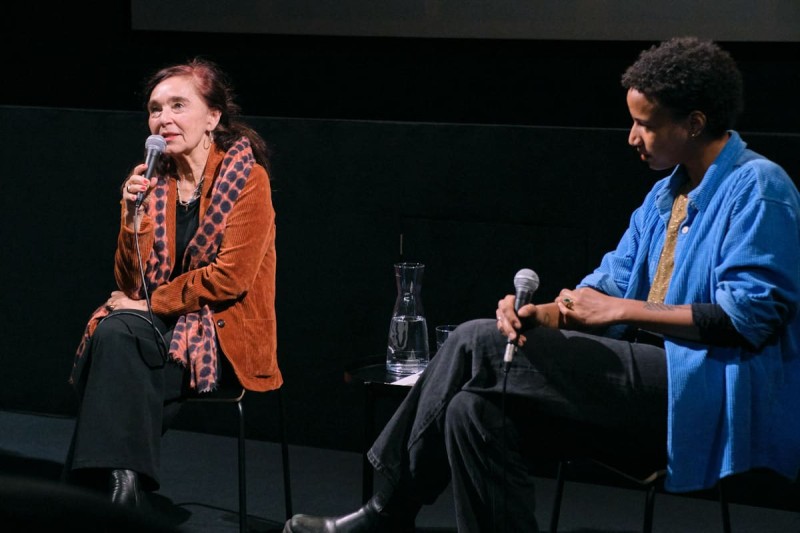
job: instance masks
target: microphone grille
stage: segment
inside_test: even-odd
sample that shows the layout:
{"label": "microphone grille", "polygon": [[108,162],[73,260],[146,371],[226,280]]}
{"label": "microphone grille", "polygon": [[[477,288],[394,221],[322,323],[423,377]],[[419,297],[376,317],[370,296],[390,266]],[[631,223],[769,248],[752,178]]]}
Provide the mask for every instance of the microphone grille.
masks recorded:
{"label": "microphone grille", "polygon": [[162,154],[166,148],[166,141],[163,136],[159,135],[151,135],[146,139],[145,146],[145,151],[150,151],[152,150]]}
{"label": "microphone grille", "polygon": [[539,277],[533,270],[525,268],[518,271],[514,278],[514,285],[517,290],[525,290],[531,292],[535,292],[539,286]]}

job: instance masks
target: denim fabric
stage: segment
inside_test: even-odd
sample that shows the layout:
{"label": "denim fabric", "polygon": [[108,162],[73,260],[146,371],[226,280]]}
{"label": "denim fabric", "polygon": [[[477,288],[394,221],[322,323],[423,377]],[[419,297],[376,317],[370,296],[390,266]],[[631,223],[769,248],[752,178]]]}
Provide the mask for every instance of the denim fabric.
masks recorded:
{"label": "denim fabric", "polygon": [[[476,394],[496,403],[504,401],[515,415],[506,417],[506,435],[528,434],[527,440],[540,440],[551,449],[597,448],[600,453],[608,435],[659,455],[656,461],[665,460],[663,450],[666,437],[666,363],[664,350],[658,347],[556,329],[536,329],[525,332],[528,342],[517,353],[506,378],[502,368],[506,339],[497,331],[495,321],[481,319],[464,323],[457,328],[434,357],[368,452],[369,460],[391,485],[408,487],[424,503],[432,503],[451,480],[451,461],[457,461],[460,470],[470,472],[467,477],[488,480],[480,490],[471,491],[462,486],[454,488],[457,509],[471,508],[480,518],[479,523],[491,522],[499,504],[497,495],[506,492],[502,479],[480,470],[487,468],[480,457],[464,457],[470,452],[459,448],[458,457],[448,457],[445,433],[449,424],[455,433],[466,434],[463,417],[471,410],[453,398],[462,391]],[[555,421],[563,428],[581,428],[575,431],[529,433],[538,421]],[[459,514],[459,529],[466,531],[475,526],[476,516]],[[524,483],[515,483],[515,490],[529,491],[530,507],[534,506],[532,488]],[[535,524],[529,524],[532,512],[518,517],[529,531],[535,530]],[[488,440],[496,440],[497,426],[483,432]],[[514,456],[514,466],[506,474],[518,476],[520,467]],[[529,442],[510,443],[527,453]],[[567,442],[577,435],[584,435],[586,442]],[[591,441],[594,435],[603,435],[595,442]],[[509,516],[509,526],[518,518]]]}

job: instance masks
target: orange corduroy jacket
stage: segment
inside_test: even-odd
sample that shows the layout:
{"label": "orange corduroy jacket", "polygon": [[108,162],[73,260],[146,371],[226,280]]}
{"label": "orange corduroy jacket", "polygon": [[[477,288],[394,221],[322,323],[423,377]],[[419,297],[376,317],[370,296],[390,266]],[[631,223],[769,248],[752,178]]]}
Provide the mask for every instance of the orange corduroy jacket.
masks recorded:
{"label": "orange corduroy jacket", "polygon": [[[185,313],[197,311],[206,303],[212,308],[217,338],[223,354],[230,362],[241,384],[248,390],[265,391],[279,388],[283,382],[277,359],[277,335],[275,305],[276,250],[275,243],[275,214],[271,199],[271,189],[268,173],[261,165],[255,164],[246,184],[228,217],[223,238],[216,259],[207,266],[186,272],[156,288],[150,296],[153,312],[167,319],[173,319]],[[122,201],[122,220],[115,257],[115,278],[120,289],[130,297],[135,294],[140,279],[134,232],[124,225],[125,205]],[[209,154],[200,199],[200,213],[204,213],[210,204],[212,187],[225,154],[215,145]],[[144,215],[139,228],[139,245],[145,264],[154,243],[154,223],[151,217]],[[167,201],[167,227],[176,228],[176,181],[170,180]],[[168,240],[170,258],[175,256],[175,238]]]}

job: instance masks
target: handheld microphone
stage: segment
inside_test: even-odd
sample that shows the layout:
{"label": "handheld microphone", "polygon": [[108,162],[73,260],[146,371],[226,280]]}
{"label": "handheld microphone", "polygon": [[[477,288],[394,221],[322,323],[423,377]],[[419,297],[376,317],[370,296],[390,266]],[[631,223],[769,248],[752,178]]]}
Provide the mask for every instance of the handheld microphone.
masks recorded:
{"label": "handheld microphone", "polygon": [[[515,291],[515,312],[518,312],[521,307],[531,302],[533,296],[539,285],[539,279],[537,274],[533,270],[525,268],[518,271],[514,278]],[[504,371],[507,372],[513,359],[513,356],[517,349],[517,345],[509,339],[504,356]]]}
{"label": "handheld microphone", "polygon": [[[145,179],[149,181],[155,168],[155,164],[160,156],[166,149],[166,141],[162,135],[150,135],[146,140],[145,144],[147,171],[146,169]],[[142,203],[144,198],[144,192],[138,192],[135,203],[135,209],[138,210]]]}

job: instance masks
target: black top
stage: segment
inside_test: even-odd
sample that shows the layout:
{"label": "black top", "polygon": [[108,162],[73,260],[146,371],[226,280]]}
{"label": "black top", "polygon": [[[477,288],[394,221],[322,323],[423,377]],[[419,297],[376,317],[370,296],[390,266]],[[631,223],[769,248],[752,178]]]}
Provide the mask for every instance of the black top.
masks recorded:
{"label": "black top", "polygon": [[172,279],[184,272],[184,256],[187,246],[195,234],[199,226],[199,199],[198,197],[185,206],[178,202],[176,212],[176,228],[175,232],[176,244],[176,260],[170,278]]}

